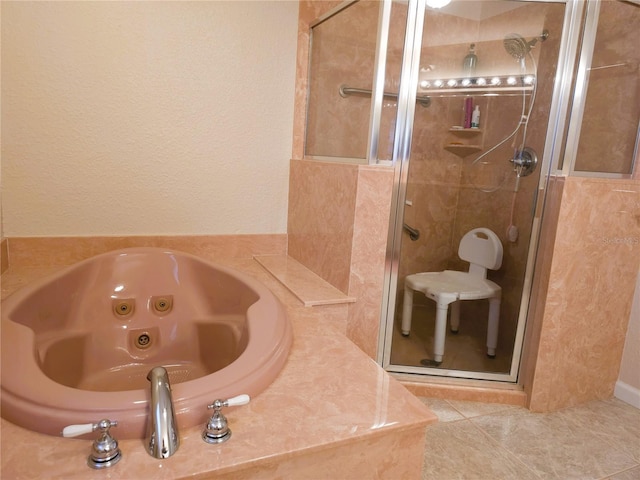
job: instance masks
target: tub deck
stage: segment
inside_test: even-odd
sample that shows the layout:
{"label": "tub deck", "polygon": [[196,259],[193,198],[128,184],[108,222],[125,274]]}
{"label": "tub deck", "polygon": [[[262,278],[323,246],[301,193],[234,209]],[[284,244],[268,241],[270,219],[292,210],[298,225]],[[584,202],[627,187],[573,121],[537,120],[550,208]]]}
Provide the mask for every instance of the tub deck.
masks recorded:
{"label": "tub deck", "polygon": [[[107,472],[90,470],[85,463],[92,441],[73,439],[62,439],[28,431],[1,419],[1,477],[9,479],[31,478],[100,479],[156,479],[295,478],[345,479],[350,478],[420,479],[426,426],[436,421],[435,415],[346,338],[331,327],[346,305],[306,307],[253,259],[212,259],[211,260],[251,275],[272,290],[285,306],[294,330],[294,343],[287,363],[275,381],[249,404],[230,411],[227,415],[233,435],[229,442],[218,446],[209,445],[201,441],[201,427],[180,430],[181,446],[176,454],[165,460],[156,460],[147,454],[141,441],[137,439],[119,441],[124,458]],[[60,267],[10,267],[2,276],[2,298],[33,280],[48,274]],[[117,439],[117,427],[112,431]]]}

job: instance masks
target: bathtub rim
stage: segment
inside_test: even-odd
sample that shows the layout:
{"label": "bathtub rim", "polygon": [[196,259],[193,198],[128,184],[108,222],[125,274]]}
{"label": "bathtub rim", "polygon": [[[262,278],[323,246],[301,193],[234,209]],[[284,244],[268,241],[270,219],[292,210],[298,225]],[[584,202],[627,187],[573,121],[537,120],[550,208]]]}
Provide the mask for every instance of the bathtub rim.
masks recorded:
{"label": "bathtub rim", "polygon": [[[95,422],[103,418],[118,420],[117,434],[121,438],[141,438],[145,435],[148,404],[148,389],[127,390],[116,392],[101,392],[77,389],[57,383],[41,372],[34,355],[26,355],[32,360],[14,365],[12,354],[21,343],[8,342],[7,333],[25,337],[35,337],[32,329],[8,318],[14,309],[39,289],[91,263],[107,257],[128,253],[151,253],[184,257],[234,277],[257,293],[259,299],[246,310],[247,322],[258,331],[251,334],[246,348],[232,364],[205,376],[172,385],[175,410],[180,427],[190,427],[208,419],[207,405],[217,398],[225,398],[244,393],[254,396],[266,389],[279,374],[287,360],[293,341],[293,330],[282,303],[269,288],[246,273],[220,265],[192,254],[162,247],[131,247],[102,253],[73,264],[26,285],[2,301],[2,371],[8,368],[17,368],[19,373],[8,377],[3,374],[0,386],[3,418],[24,428],[51,435],[58,435],[63,427],[69,424]],[[270,329],[258,320],[267,312],[273,312],[276,319]],[[21,378],[30,378],[31,382],[22,382]],[[41,395],[46,390],[48,395]]]}

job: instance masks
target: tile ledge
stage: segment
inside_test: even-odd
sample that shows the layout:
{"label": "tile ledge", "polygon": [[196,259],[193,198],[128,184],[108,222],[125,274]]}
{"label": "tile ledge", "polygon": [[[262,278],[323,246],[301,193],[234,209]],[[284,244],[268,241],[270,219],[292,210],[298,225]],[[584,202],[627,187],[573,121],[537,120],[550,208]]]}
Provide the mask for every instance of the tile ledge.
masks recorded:
{"label": "tile ledge", "polygon": [[493,403],[517,406],[528,408],[527,396],[521,385],[480,380],[476,381],[465,379],[458,382],[457,379],[441,378],[431,378],[426,382],[420,382],[401,374],[393,374],[391,375],[413,394],[417,396],[450,400],[457,400],[487,403]]}
{"label": "tile ledge", "polygon": [[287,255],[260,255],[252,257],[256,261],[298,298],[306,306],[330,305],[348,303],[354,303],[357,299],[346,295],[300,263]]}

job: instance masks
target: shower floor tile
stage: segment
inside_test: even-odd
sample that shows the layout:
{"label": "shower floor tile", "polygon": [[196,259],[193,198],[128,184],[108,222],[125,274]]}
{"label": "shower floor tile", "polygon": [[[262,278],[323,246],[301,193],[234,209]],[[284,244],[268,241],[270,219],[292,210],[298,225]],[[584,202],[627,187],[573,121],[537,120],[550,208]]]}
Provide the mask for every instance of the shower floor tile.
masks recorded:
{"label": "shower floor tile", "polygon": [[[438,368],[445,369],[478,372],[486,372],[507,374],[510,370],[513,345],[505,346],[503,342],[499,342],[495,358],[487,358],[486,337],[487,320],[485,315],[480,318],[462,318],[458,334],[454,334],[447,329],[445,345],[445,354],[442,362]],[[413,312],[412,325],[410,336],[403,336],[400,331],[400,325],[401,314],[397,314],[393,333],[391,355],[391,363],[395,365],[424,366],[421,361],[427,359],[433,359],[433,334],[435,327],[435,309],[430,306],[415,305]]]}

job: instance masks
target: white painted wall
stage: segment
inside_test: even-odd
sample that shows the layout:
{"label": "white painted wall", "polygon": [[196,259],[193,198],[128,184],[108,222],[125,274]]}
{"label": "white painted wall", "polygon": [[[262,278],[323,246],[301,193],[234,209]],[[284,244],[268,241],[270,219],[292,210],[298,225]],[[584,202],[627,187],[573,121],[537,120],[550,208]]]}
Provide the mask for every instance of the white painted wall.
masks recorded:
{"label": "white painted wall", "polygon": [[102,2],[2,2],[2,132],[3,232],[6,237],[29,236],[286,233],[288,174],[292,138],[298,1]]}

